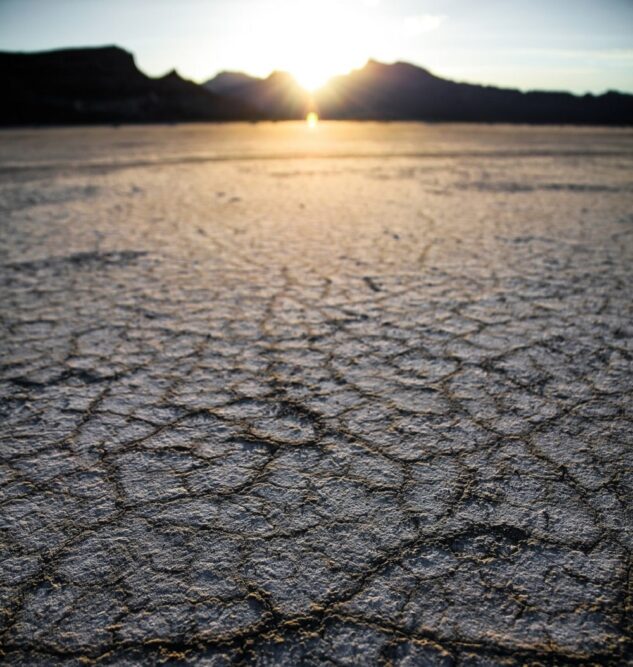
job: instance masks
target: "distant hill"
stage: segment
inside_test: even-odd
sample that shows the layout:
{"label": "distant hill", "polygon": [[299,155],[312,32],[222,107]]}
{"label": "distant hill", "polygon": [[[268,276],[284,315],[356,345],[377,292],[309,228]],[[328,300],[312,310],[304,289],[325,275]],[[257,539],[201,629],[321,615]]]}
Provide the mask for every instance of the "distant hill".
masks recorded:
{"label": "distant hill", "polygon": [[209,91],[219,94],[229,93],[245,86],[261,81],[263,80],[241,72],[223,71],[213,78],[202,84]]}
{"label": "distant hill", "polygon": [[526,123],[625,124],[633,124],[633,95],[611,92],[598,96],[591,95],[577,96],[563,92],[521,92],[517,90],[453,82],[436,76],[425,69],[406,63],[384,64],[370,60],[363,68],[332,79],[316,98],[321,115],[326,118],[364,118],[368,119]]}
{"label": "distant hill", "polygon": [[69,49],[38,53],[0,53],[0,79],[5,101],[0,107],[0,125],[207,121],[276,119],[301,119],[310,110],[316,110],[324,119],[351,119],[621,125],[633,125],[633,95],[611,92],[597,96],[591,95],[577,96],[562,92],[528,92],[455,82],[437,77],[427,70],[404,62],[385,64],[370,60],[364,67],[333,79],[311,97],[287,72],[275,72],[265,79],[238,72],[223,72],[202,85],[183,79],[174,71],[160,78],[149,78],[136,67],[132,54],[115,46],[95,48]]}
{"label": "distant hill", "polygon": [[285,72],[276,71],[264,79],[233,72],[222,72],[202,85],[210,91],[224,94],[246,103],[259,111],[269,118],[279,120],[304,118],[312,106],[311,96],[301,87],[297,83],[291,75]]}
{"label": "distant hill", "polygon": [[135,122],[155,122],[237,120],[257,118],[259,114],[242,101],[213,93],[190,81],[185,80],[173,71],[161,78],[153,79],[142,73],[136,66],[132,54],[117,47],[107,47],[71,49],[37,53],[14,53],[0,52],[0,79],[5,101],[0,107],[0,125]]}

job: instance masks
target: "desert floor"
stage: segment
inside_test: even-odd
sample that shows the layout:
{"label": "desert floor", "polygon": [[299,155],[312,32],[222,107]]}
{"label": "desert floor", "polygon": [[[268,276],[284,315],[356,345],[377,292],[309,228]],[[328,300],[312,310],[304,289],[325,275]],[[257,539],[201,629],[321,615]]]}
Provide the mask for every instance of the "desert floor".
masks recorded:
{"label": "desert floor", "polygon": [[624,664],[631,655],[631,503],[633,492],[633,132],[624,130],[323,122],[312,132],[302,122],[276,124],[0,131],[0,279],[1,323],[0,410],[1,644],[10,664],[112,664],[413,665]]}

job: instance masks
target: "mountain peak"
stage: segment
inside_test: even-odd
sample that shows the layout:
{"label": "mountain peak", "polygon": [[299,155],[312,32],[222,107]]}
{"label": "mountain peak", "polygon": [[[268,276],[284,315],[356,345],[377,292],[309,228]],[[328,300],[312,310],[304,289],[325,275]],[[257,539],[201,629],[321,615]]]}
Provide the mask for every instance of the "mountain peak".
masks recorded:
{"label": "mountain peak", "polygon": [[262,80],[260,79],[239,71],[221,71],[212,78],[202,84],[206,89],[216,93],[223,93],[230,94],[242,87]]}
{"label": "mountain peak", "polygon": [[160,78],[161,80],[168,81],[184,81],[185,79],[178,73],[176,69],[171,69],[171,70],[161,77]]}
{"label": "mountain peak", "polygon": [[296,83],[295,79],[289,72],[282,70],[275,70],[268,76],[266,80],[269,81]]}
{"label": "mountain peak", "polygon": [[397,61],[393,63],[385,63],[369,58],[361,71],[371,74],[377,73],[378,74],[393,75],[394,73],[401,76],[410,76],[421,75],[436,78],[428,69],[402,61]]}

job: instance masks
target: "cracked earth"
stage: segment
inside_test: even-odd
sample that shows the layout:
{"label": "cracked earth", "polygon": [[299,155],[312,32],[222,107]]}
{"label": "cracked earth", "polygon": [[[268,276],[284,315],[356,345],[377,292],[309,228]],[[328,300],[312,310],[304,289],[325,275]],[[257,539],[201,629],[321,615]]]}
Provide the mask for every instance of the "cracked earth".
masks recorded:
{"label": "cracked earth", "polygon": [[0,640],[8,664],[393,665],[622,665],[631,659],[632,336],[633,330],[633,135],[630,131],[332,123],[310,133],[302,124],[4,131],[0,139],[1,465]]}

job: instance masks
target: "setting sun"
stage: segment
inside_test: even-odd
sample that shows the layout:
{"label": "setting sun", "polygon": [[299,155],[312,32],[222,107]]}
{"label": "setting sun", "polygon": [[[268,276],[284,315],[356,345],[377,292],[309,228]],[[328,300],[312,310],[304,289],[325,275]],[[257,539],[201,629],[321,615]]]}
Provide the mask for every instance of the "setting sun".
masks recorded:
{"label": "setting sun", "polygon": [[310,112],[307,114],[306,121],[309,129],[313,129],[317,127],[318,121],[318,114],[315,112]]}
{"label": "setting sun", "polygon": [[373,31],[365,12],[355,5],[346,6],[331,0],[323,0],[315,5],[307,0],[292,2],[286,1],[266,6],[266,10],[256,14],[253,19],[258,31],[249,32],[243,43],[241,57],[245,63],[244,70],[249,72],[258,70],[254,63],[261,63],[260,75],[265,76],[273,69],[288,71],[305,90],[313,92],[327,83],[330,78],[362,66],[370,56]]}
{"label": "setting sun", "polygon": [[304,65],[296,66],[290,70],[294,78],[301,87],[310,92],[316,91],[321,87],[326,84],[329,79],[337,72],[330,69],[318,62],[308,62]]}

